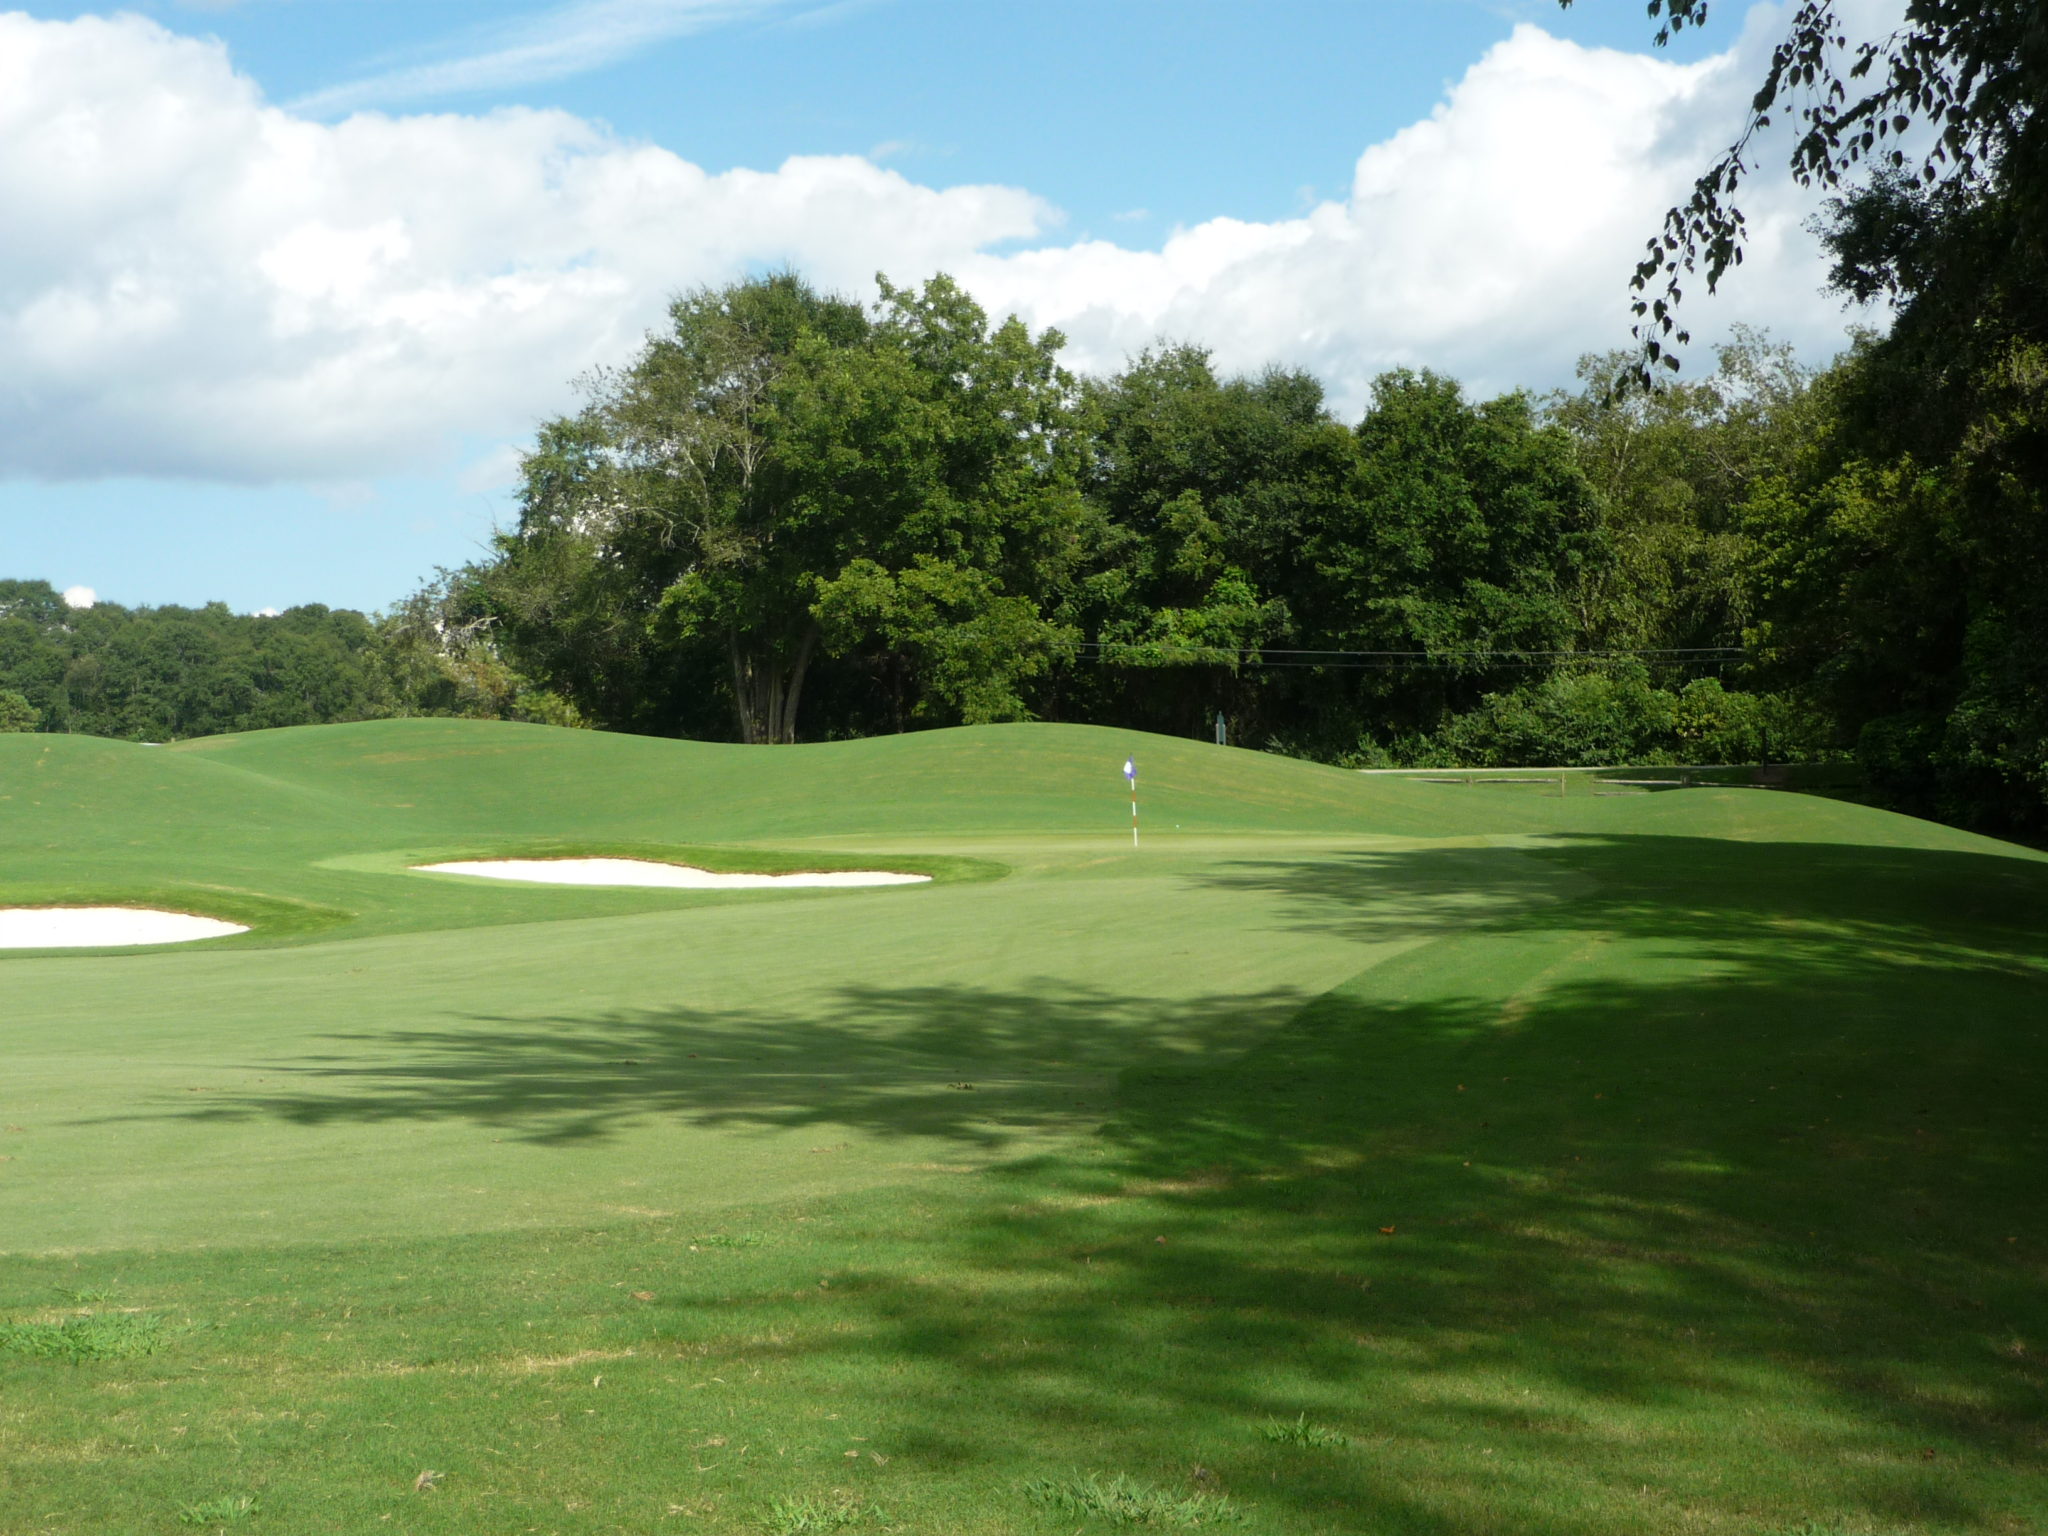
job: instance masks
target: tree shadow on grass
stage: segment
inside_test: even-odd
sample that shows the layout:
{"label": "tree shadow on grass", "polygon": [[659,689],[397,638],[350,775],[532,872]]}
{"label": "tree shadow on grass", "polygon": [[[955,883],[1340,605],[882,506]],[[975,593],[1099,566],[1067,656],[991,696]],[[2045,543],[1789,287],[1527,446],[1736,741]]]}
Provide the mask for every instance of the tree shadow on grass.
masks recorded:
{"label": "tree shadow on grass", "polygon": [[[2034,1530],[2047,1515],[2048,1259],[2042,1083],[2048,976],[2010,957],[1965,957],[1899,930],[1883,955],[1844,946],[1833,932],[1766,957],[1717,939],[1721,973],[1663,981],[1601,974],[1597,942],[1576,977],[1554,947],[1504,958],[1481,935],[1359,978],[1228,1064],[1156,1065],[1127,1073],[1112,1143],[1100,1158],[1055,1160],[1037,1170],[1036,1198],[962,1224],[985,1284],[960,1295],[875,1274],[872,1304],[908,1354],[954,1362],[975,1386],[927,1453],[960,1455],[1008,1419],[1090,1414],[1109,1464],[1161,1470],[1202,1460],[1254,1503],[1284,1505],[1309,1528],[1431,1532],[1774,1531],[1801,1526],[1864,1532]],[[1345,1453],[1289,1455],[1256,1441],[1257,1423],[1299,1413],[1354,1437]],[[1223,1419],[1243,1426],[1240,1444],[1186,1443],[1186,1425]],[[1441,976],[1470,947],[1462,991],[1431,995]]]}
{"label": "tree shadow on grass", "polygon": [[[1371,1455],[1296,1463],[1288,1501],[1311,1518],[1400,1531],[1772,1530],[1799,1525],[1874,1531],[2034,1529],[2046,1516],[2048,1361],[2048,1069],[2048,865],[1978,855],[1657,839],[1570,839],[1537,854],[1588,882],[1564,904],[1479,902],[1433,946],[1360,975],[1227,1064],[1150,1065],[1127,1073],[1113,1154],[1094,1170],[1059,1169],[1069,1191],[1110,1195],[1104,1206],[1045,1205],[980,1228],[985,1263],[1042,1278],[1084,1256],[1092,1283],[984,1323],[956,1308],[954,1352],[1058,1336],[1067,1360],[1095,1360],[1102,1406],[1196,1400],[1239,1418],[1306,1411],[1358,1434]],[[1292,897],[1291,920],[1384,938],[1403,930],[1402,890],[1441,888],[1437,855],[1399,853],[1241,867],[1215,877]],[[1528,887],[1508,850],[1449,854],[1474,894]],[[1152,1354],[1103,1347],[1113,1335],[1150,1339]],[[904,1320],[929,1329],[927,1297]]]}
{"label": "tree shadow on grass", "polygon": [[231,1120],[269,1117],[300,1125],[460,1119],[545,1145],[590,1144],[651,1120],[678,1119],[703,1127],[780,1131],[829,1125],[884,1136],[936,1137],[997,1148],[1026,1131],[1073,1119],[1077,1103],[1098,1119],[1116,1074],[1135,1060],[1199,1060],[1242,1048],[1299,1010],[1310,994],[1285,987],[1170,1004],[1052,982],[1026,993],[951,987],[843,987],[813,1014],[681,1007],[570,1015],[467,1015],[448,1028],[379,1030],[337,1037],[333,1054],[262,1065],[263,1074],[288,1080],[287,1089],[169,1111],[181,1118]]}
{"label": "tree shadow on grass", "polygon": [[[856,1250],[832,1293],[850,1327],[789,1326],[785,1365],[866,1380],[905,1453],[925,1466],[963,1466],[997,1443],[1069,1442],[1081,1424],[1101,1466],[1171,1480],[1192,1465],[1292,1529],[1423,1532],[1770,1531],[1811,1523],[1856,1532],[2026,1530],[2048,1521],[2048,1178],[2048,968],[2042,964],[2048,865],[1983,855],[1651,838],[1568,838],[1536,850],[1419,851],[1236,865],[1211,878],[1285,896],[1287,919],[1372,937],[1434,938],[1315,1000],[1280,991],[1175,1004],[1098,992],[848,988],[813,1018],[691,1013],[508,1020],[387,1040],[402,1064],[306,1063],[300,1091],[228,1108],[306,1123],[462,1116],[550,1142],[595,1137],[649,1115],[741,1128],[831,1125],[989,1145],[1046,1116],[1081,1078],[1118,1071],[1116,1108],[1103,1135],[1007,1167],[915,1223],[923,1259],[862,1266]],[[765,1291],[757,1301],[678,1313],[666,1336],[692,1348],[791,1303]],[[1351,1445],[1316,1456],[1260,1437],[1258,1423],[1297,1415],[1341,1429]]]}
{"label": "tree shadow on grass", "polygon": [[1373,939],[1447,932],[1537,932],[1602,925],[1627,938],[1683,942],[1694,953],[1727,952],[1746,962],[1812,965],[1830,941],[1856,952],[1896,939],[1930,955],[2048,957],[2048,862],[2017,848],[2009,855],[1824,843],[1750,842],[1711,838],[1560,833],[1508,846],[1339,853],[1301,859],[1236,859],[1192,880],[1207,887],[1282,896],[1297,926]]}

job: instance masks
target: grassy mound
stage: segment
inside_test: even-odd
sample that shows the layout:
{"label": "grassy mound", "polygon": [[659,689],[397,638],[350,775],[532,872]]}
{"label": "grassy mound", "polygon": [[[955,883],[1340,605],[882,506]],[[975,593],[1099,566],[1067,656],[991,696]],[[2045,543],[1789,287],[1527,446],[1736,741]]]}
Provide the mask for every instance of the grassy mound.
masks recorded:
{"label": "grassy mound", "polygon": [[[0,1531],[163,1530],[216,1503],[257,1529],[1066,1532],[1136,1525],[1284,1532],[2017,1532],[2048,1522],[2044,1043],[2048,862],[2018,848],[1838,802],[1731,788],[1632,796],[1419,784],[1088,728],[1002,727],[788,749],[748,749],[457,722],[388,722],[144,748],[70,738],[0,737],[0,901],[157,888],[267,912],[257,933],[171,952],[0,959],[0,1403]],[[424,858],[553,851],[678,853],[735,868],[924,862],[941,880],[905,889],[750,894],[500,888],[407,873]],[[1130,850],[1120,765],[1134,748],[1145,777],[1146,844]]]}

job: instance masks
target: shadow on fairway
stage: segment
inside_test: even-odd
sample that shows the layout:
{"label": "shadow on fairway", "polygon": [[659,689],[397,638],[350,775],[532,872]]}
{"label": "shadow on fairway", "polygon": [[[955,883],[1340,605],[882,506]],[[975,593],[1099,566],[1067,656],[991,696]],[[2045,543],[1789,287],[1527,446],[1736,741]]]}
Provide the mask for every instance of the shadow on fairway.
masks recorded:
{"label": "shadow on fairway", "polygon": [[[2041,1408],[2048,1390],[2048,965],[2048,864],[1980,855],[1662,839],[1571,839],[1540,855],[1590,881],[1569,905],[1485,904],[1435,945],[1360,975],[1233,1060],[1129,1070],[1109,1152],[1042,1166],[1039,1199],[986,1216],[971,1232],[989,1287],[966,1297],[876,1276],[875,1303],[910,1352],[947,1359],[973,1380],[955,1434],[931,1434],[928,1455],[956,1455],[1018,1412],[1093,1416],[1107,1465],[1165,1474],[1201,1461],[1253,1503],[1283,1503],[1315,1529],[1416,1532],[2021,1530],[2048,1518]],[[1295,897],[1294,919],[1386,938],[1403,924],[1398,893],[1442,889],[1446,857],[1468,887],[1527,890],[1527,872],[1478,851],[1247,866],[1218,877]],[[1354,1437],[1340,1453],[1254,1443],[1254,1422],[1302,1414]],[[1171,1445],[1152,1426],[1198,1404],[1247,1426],[1243,1443]]]}
{"label": "shadow on fairway", "polygon": [[[317,1122],[463,1116],[545,1141],[575,1141],[649,1115],[736,1126],[833,1125],[986,1143],[1065,1112],[1075,1083],[1121,1067],[1111,1124],[1070,1152],[1011,1165],[929,1221],[930,1264],[880,1263],[834,1282],[857,1326],[798,1334],[783,1359],[840,1372],[912,1361],[926,1386],[873,1388],[900,1408],[900,1452],[925,1465],[960,1465],[1006,1437],[1087,1426],[1097,1465],[1189,1488],[1193,1473],[1306,1529],[1426,1533],[1841,1530],[2020,1530],[2044,1519],[2042,1405],[2048,1390],[2048,965],[2048,864],[1974,854],[1657,838],[1569,838],[1543,849],[1381,853],[1228,867],[1215,881],[1285,895],[1291,922],[1434,940],[1313,1001],[1278,992],[1177,1006],[1093,993],[1018,996],[945,988],[851,989],[819,1018],[648,1015],[478,1021],[475,1031],[380,1035],[399,1064],[299,1063],[301,1091],[213,1111]],[[1300,1415],[1350,1436],[1348,1447],[1313,1451],[1261,1438],[1259,1421]],[[667,1325],[680,1341],[711,1324],[692,1313]]]}
{"label": "shadow on fairway", "polygon": [[940,1137],[998,1147],[1027,1128],[1072,1120],[1077,1107],[1100,1120],[1114,1076],[1136,1059],[1199,1060],[1241,1049],[1297,1012],[1309,995],[1289,988],[1226,996],[1171,1007],[1092,989],[1049,986],[1024,993],[946,987],[842,988],[822,1017],[677,1008],[584,1015],[469,1016],[453,1029],[392,1029],[335,1038],[346,1053],[263,1066],[299,1087],[175,1113],[197,1119],[236,1120],[266,1115],[298,1124],[465,1118],[540,1144],[583,1144],[655,1118],[682,1118],[696,1125],[759,1129],[835,1126],[890,1136]]}

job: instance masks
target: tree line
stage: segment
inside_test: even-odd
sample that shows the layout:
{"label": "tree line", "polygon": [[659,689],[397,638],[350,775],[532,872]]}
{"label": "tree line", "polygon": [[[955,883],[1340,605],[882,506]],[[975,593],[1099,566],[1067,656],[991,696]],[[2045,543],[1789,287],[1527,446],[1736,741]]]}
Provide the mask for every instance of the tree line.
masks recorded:
{"label": "tree line", "polygon": [[686,295],[632,363],[591,380],[584,409],[544,425],[526,462],[518,519],[487,560],[446,576],[424,600],[605,728],[771,742],[1012,719],[1083,720],[1199,736],[1222,714],[1239,742],[1341,761],[1741,759],[1823,753],[1829,742],[1781,691],[1747,692],[1737,522],[1750,488],[1789,455],[1812,382],[1759,337],[1740,339],[1714,380],[1631,401],[1610,392],[1619,359],[1591,362],[1580,394],[1473,401],[1452,379],[1410,370],[1382,376],[1360,421],[1337,420],[1314,377],[1293,369],[1222,378],[1199,346],[1161,345],[1107,379],[1078,378],[1058,365],[1061,337],[990,318],[949,279],[884,292],[872,313],[784,273]]}
{"label": "tree line", "polygon": [[407,715],[460,715],[580,724],[571,707],[520,678],[490,647],[440,633],[415,601],[376,617],[312,604],[265,616],[234,614],[223,604],[131,608],[108,602],[73,610],[46,581],[0,580],[0,732],[51,731],[160,742],[227,732]]}
{"label": "tree line", "polygon": [[1576,390],[1480,400],[1428,370],[1385,373],[1356,421],[1337,418],[1314,377],[1290,368],[1228,378],[1197,345],[1159,345],[1104,379],[1064,370],[1058,333],[991,319],[945,276],[863,307],[782,273],[683,295],[635,359],[589,380],[582,409],[543,424],[525,461],[516,519],[480,558],[373,617],[314,606],[256,619],[220,607],[69,610],[44,582],[0,582],[0,726],[152,738],[386,715],[461,714],[768,744],[999,720],[1064,719],[1206,737],[1221,714],[1235,743],[1361,766],[1853,759],[1888,803],[1968,824],[2040,833],[2048,788],[2048,612],[2040,297],[2008,265],[1993,211],[1926,208],[1923,193],[1885,182],[1829,214],[1838,287],[1898,298],[1898,322],[1816,374],[1759,334],[1738,332],[1707,377],[1632,388],[1633,353],[1586,358]]}

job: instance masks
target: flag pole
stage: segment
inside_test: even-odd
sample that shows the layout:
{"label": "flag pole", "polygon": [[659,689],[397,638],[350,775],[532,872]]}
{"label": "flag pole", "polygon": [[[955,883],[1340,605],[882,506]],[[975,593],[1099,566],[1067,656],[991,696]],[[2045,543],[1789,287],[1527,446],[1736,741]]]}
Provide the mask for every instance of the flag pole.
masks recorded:
{"label": "flag pole", "polygon": [[1134,756],[1127,759],[1123,769],[1130,785],[1132,818],[1132,841],[1134,849],[1139,846],[1137,779]]}

